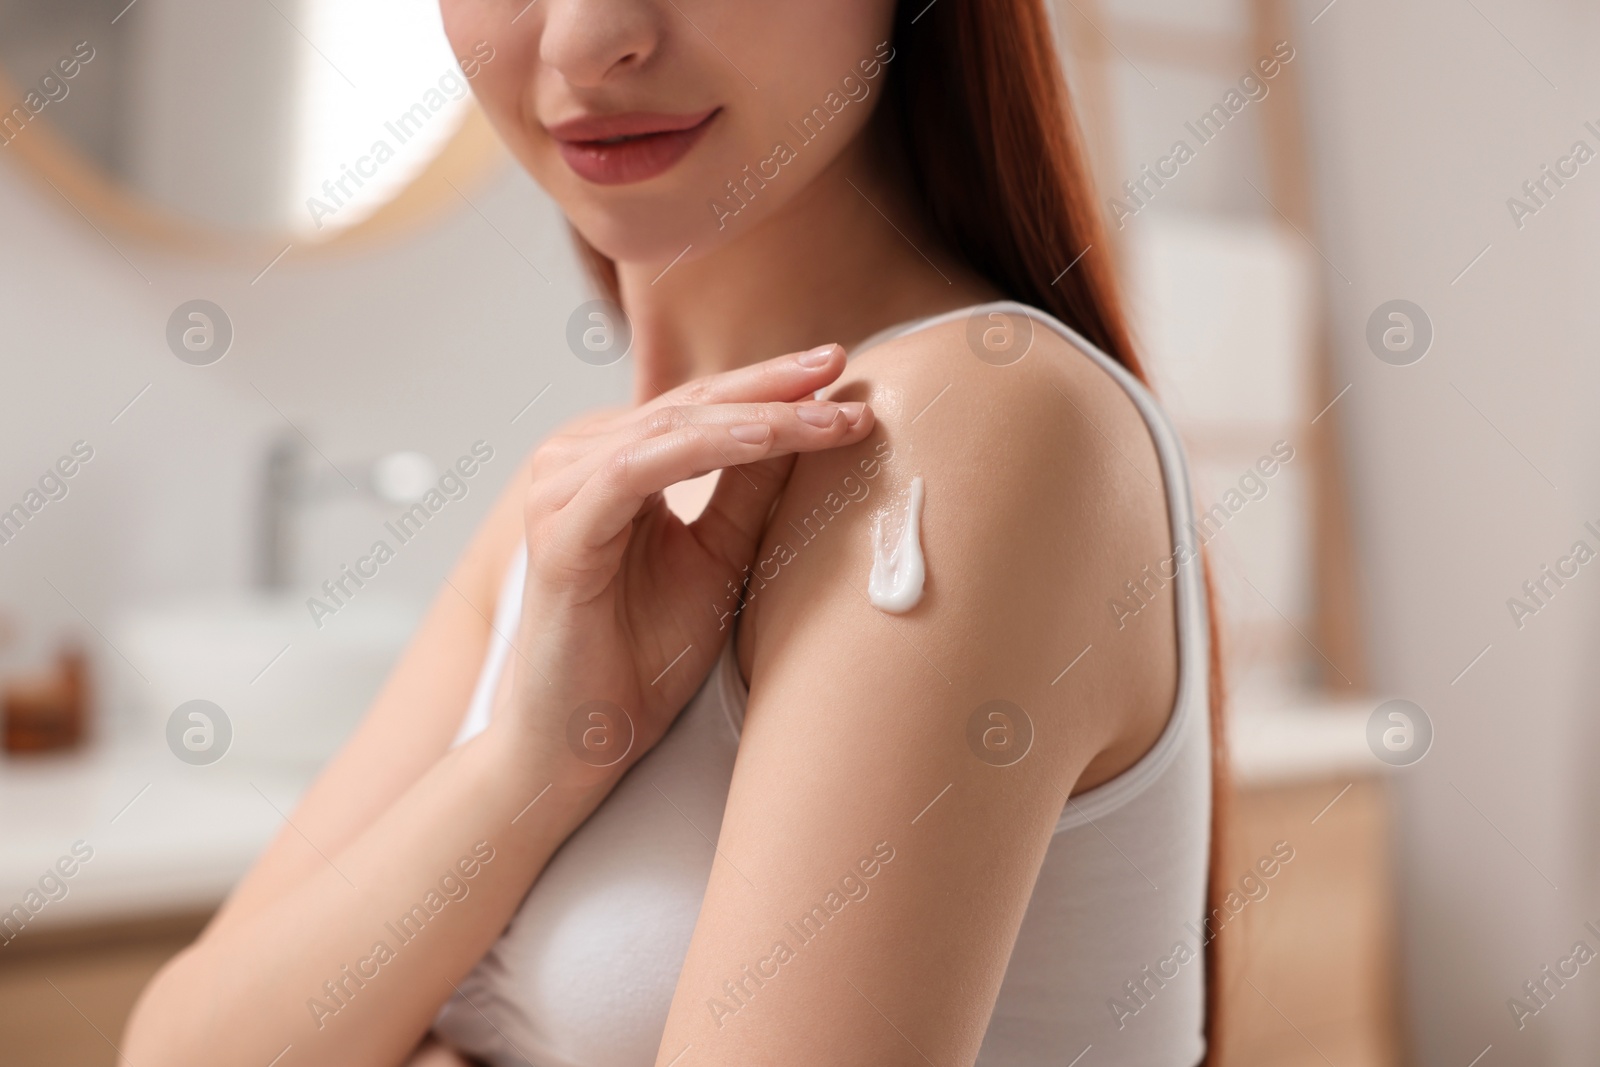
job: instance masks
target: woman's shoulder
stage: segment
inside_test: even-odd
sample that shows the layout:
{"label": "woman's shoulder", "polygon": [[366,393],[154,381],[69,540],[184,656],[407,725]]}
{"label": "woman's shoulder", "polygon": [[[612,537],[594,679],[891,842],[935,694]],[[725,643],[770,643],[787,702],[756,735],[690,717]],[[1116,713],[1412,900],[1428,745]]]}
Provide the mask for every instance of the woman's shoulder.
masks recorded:
{"label": "woman's shoulder", "polygon": [[[915,646],[923,658],[986,678],[1009,674],[1016,690],[1057,698],[1066,688],[1051,683],[1080,650],[1093,645],[1097,653],[1073,671],[1097,693],[1106,744],[1159,735],[1177,689],[1172,590],[1157,590],[1138,627],[1127,627],[1111,606],[1146,568],[1171,555],[1171,535],[1161,463],[1148,424],[1127,388],[1092,356],[1040,322],[1021,358],[1002,363],[985,344],[980,332],[1005,325],[960,314],[876,345],[852,361],[828,398],[870,401],[879,422],[871,437],[851,448],[800,457],[773,516],[763,553],[787,557],[787,577],[766,583],[752,602],[753,633],[741,652],[745,666],[757,670],[766,636],[808,625],[829,627],[862,649]],[[904,498],[915,478],[923,480],[922,542],[927,574],[923,601],[887,626],[866,599],[874,520]]]}
{"label": "woman's shoulder", "polygon": [[[1072,456],[1087,462],[1122,457],[1125,471],[1145,486],[1161,486],[1161,468],[1148,424],[1128,386],[1108,369],[1110,358],[1073,342],[1042,319],[1022,314],[1022,304],[988,304],[949,315],[873,346],[849,364],[833,392],[870,389],[879,420],[902,418],[901,432],[914,435],[931,419],[947,433],[964,427],[972,433],[1038,444],[1055,454],[1064,443],[1072,445]],[[1062,467],[1059,454],[1050,455],[1051,466],[1063,473],[1085,469],[1083,462]],[[1014,456],[1018,476],[1028,470],[1028,456]]]}
{"label": "woman's shoulder", "polygon": [[[926,467],[962,505],[952,517],[981,529],[1012,513],[1026,517],[1042,543],[1098,541],[1100,549],[1079,567],[1143,557],[1149,549],[1164,550],[1170,541],[1165,478],[1152,431],[1131,390],[1097,357],[1045,324],[1008,311],[998,320],[987,305],[876,345],[851,362],[832,392],[847,398],[870,401],[881,429],[858,448],[878,446],[880,439],[909,461],[898,473],[902,482]],[[1009,331],[1010,345],[997,356],[984,334]],[[825,467],[841,458],[823,454],[804,458],[807,467]]]}

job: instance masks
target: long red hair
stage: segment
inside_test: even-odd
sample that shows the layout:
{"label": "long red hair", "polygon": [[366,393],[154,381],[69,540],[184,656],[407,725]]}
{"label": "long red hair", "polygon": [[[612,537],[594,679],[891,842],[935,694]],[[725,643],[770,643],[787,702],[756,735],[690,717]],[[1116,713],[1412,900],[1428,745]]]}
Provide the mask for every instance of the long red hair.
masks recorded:
{"label": "long red hair", "polygon": [[[892,44],[896,50],[875,130],[893,131],[900,139],[924,214],[944,246],[1012,299],[1043,309],[1068,324],[1142,381],[1148,380],[1131,338],[1063,74],[1042,0],[916,0],[898,7]],[[1223,731],[1223,692],[1216,612],[1207,572],[1208,610],[1212,638],[1209,707],[1212,760],[1212,819],[1206,916],[1221,907],[1224,834],[1230,791]],[[1205,952],[1207,1061],[1214,1064],[1219,1056],[1221,971],[1214,939]],[[615,297],[617,286],[614,264],[578,238],[579,250],[597,281]]]}
{"label": "long red hair", "polygon": [[[1078,130],[1043,0],[945,0],[933,6],[900,5],[895,28],[896,61],[884,106],[894,106],[919,194],[936,232],[956,254],[1013,299],[1044,309],[1068,324],[1143,381],[1148,380],[1130,336]],[[1212,761],[1212,820],[1206,915],[1219,908],[1223,894],[1223,826],[1230,791],[1223,729],[1223,693],[1216,613],[1207,574],[1208,612],[1212,637],[1209,706]],[[1221,973],[1216,941],[1210,943],[1205,956],[1207,1061],[1215,1063],[1219,1050]]]}
{"label": "long red hair", "polygon": [[[918,194],[933,227],[948,248],[1012,299],[1044,309],[1061,319],[1143,381],[1149,382],[1131,339],[1079,134],[1043,0],[944,0],[928,7],[918,1],[898,7],[893,44],[897,51],[883,106],[894,108]],[[1214,914],[1227,890],[1223,880],[1224,834],[1230,791],[1223,727],[1223,683],[1216,611],[1207,571],[1207,607],[1212,639],[1209,704],[1212,763],[1212,819],[1206,915]],[[1207,1062],[1216,1063],[1220,1052],[1222,974],[1215,939],[1205,955]]]}

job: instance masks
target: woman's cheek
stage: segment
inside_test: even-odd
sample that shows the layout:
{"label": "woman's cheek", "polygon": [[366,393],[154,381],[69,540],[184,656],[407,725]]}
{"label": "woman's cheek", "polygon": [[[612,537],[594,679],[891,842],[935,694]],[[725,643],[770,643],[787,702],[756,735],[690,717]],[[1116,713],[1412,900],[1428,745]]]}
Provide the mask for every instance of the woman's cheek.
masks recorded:
{"label": "woman's cheek", "polygon": [[[471,54],[474,42],[491,38],[491,27],[489,6],[476,0],[442,0],[440,7],[442,24],[454,56],[466,56]],[[494,39],[493,44],[498,45],[499,41]]]}

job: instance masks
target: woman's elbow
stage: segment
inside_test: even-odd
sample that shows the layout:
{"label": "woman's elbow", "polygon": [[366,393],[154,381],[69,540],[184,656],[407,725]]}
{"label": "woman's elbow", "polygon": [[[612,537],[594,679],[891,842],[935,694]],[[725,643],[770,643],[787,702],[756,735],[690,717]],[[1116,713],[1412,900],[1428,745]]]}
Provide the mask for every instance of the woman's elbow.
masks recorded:
{"label": "woman's elbow", "polygon": [[184,949],[166,963],[150,980],[137,998],[123,1033],[120,1051],[124,1060],[133,1063],[160,1063],[167,1067],[186,1067],[227,1062],[215,1046],[206,1049],[204,1018],[210,1013],[197,1012],[196,1005],[208,1003],[208,998],[195,998],[189,995],[197,986],[195,977],[205,964],[203,945],[197,943]]}

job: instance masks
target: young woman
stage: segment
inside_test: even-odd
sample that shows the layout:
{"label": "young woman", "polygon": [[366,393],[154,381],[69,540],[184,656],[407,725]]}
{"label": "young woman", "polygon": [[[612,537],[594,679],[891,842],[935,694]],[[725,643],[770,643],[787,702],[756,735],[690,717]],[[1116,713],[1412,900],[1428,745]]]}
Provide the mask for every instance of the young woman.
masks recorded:
{"label": "young woman", "polygon": [[445,25],[460,54],[493,42],[474,89],[509,147],[566,213],[597,279],[631,320],[638,406],[585,419],[537,448],[469,547],[366,720],[201,938],[151,982],[124,1048],[132,1063],[231,1065],[466,1063],[557,1065],[930,1064],[1196,1064],[1206,1055],[1206,895],[1212,783],[1209,635],[1183,461],[1168,423],[1139,384],[1040,0],[444,0]]}

